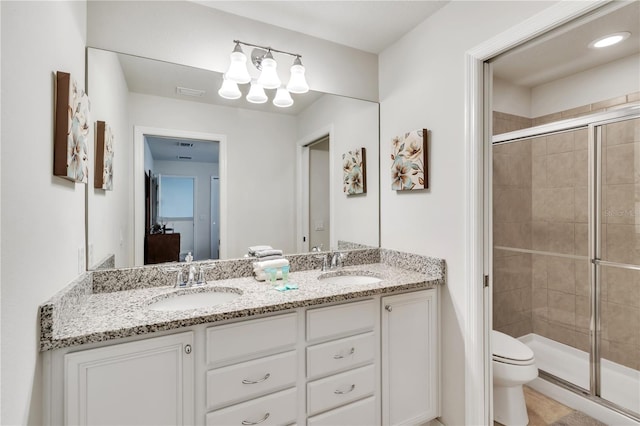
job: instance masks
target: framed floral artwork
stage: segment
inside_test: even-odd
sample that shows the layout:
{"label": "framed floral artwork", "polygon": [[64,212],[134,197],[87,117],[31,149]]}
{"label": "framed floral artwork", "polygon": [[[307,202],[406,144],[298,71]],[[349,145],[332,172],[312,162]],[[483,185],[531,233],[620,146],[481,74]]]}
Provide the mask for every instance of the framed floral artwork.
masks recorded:
{"label": "framed floral artwork", "polygon": [[97,121],[96,128],[96,166],[94,178],[94,187],[100,189],[109,190],[113,190],[113,159],[114,155],[113,144],[113,134],[110,126],[103,121]]}
{"label": "framed floral artwork", "polygon": [[88,163],[87,140],[89,132],[89,118],[90,106],[89,99],[85,92],[79,88],[76,81],[67,73],[58,71],[56,75],[56,84],[54,154],[54,175],[80,183],[87,183],[88,177]]}
{"label": "framed floral artwork", "polygon": [[367,190],[366,183],[366,149],[364,147],[342,154],[343,166],[343,191],[348,195],[364,194]]}
{"label": "framed floral artwork", "polygon": [[391,156],[392,164],[391,168],[392,190],[400,191],[428,189],[427,150],[427,141],[428,129],[421,129],[405,133],[403,135],[394,137],[392,141],[392,152]]}

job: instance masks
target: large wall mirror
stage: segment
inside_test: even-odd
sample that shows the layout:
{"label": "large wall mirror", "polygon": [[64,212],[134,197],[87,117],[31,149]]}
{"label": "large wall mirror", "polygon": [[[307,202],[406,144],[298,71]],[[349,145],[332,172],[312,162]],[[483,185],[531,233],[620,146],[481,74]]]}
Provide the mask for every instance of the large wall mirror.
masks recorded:
{"label": "large wall mirror", "polygon": [[[217,93],[223,76],[216,72],[93,48],[87,48],[87,87],[91,102],[92,122],[103,121],[113,136],[112,189],[94,188],[92,174],[87,189],[87,263],[90,269],[105,265],[121,267],[180,260],[190,251],[196,260],[242,258],[251,246],[268,245],[288,253],[306,252],[314,247],[337,248],[339,243],[379,247],[379,107],[378,103],[318,92],[293,95],[294,105],[284,109],[272,105],[273,91],[267,91],[269,102],[254,105],[244,100],[249,87],[241,87],[243,97],[235,100],[222,99]],[[365,147],[366,193],[349,195],[344,191],[346,175],[353,162],[348,154]],[[94,144],[89,153],[92,164],[96,157]]]}

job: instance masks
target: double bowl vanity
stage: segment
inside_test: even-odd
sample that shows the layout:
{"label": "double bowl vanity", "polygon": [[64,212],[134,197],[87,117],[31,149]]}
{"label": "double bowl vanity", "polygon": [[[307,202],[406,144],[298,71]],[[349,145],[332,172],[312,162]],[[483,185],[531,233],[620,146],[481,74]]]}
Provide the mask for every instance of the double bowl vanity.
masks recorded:
{"label": "double bowl vanity", "polygon": [[202,286],[178,289],[140,279],[149,273],[167,274],[160,266],[111,271],[113,281],[128,282],[128,288],[106,286],[90,273],[41,306],[41,346],[45,359],[45,408],[47,424],[58,424],[301,425],[340,425],[419,424],[438,417],[438,285],[444,283],[444,261],[379,248],[368,263],[354,264],[329,272],[304,268],[304,259],[293,259],[289,280],[299,286],[296,290],[278,291],[267,282],[256,281],[252,276],[225,277],[246,273],[225,273],[225,261],[217,261],[220,270]]}

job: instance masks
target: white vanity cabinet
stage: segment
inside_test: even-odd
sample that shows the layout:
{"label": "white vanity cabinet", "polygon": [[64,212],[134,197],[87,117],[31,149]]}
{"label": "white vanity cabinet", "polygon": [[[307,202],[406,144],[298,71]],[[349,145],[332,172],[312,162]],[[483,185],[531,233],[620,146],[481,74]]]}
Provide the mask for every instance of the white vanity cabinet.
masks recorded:
{"label": "white vanity cabinet", "polygon": [[438,309],[436,301],[436,289],[382,297],[381,339],[382,347],[382,425],[416,425],[435,418],[439,415],[438,396],[439,373],[438,368]]}
{"label": "white vanity cabinet", "polygon": [[194,363],[192,351],[194,332],[183,332],[176,334],[75,352],[64,355],[64,423],[68,425],[190,425],[194,423]]}
{"label": "white vanity cabinet", "polygon": [[429,289],[303,308],[264,316],[226,321],[221,324],[202,324],[186,328],[173,334],[168,330],[158,337],[129,338],[123,343],[91,343],[88,349],[72,347],[45,352],[45,421],[51,425],[137,425],[142,424],[165,425],[306,425],[310,426],[423,424],[438,416],[438,325],[437,290]]}

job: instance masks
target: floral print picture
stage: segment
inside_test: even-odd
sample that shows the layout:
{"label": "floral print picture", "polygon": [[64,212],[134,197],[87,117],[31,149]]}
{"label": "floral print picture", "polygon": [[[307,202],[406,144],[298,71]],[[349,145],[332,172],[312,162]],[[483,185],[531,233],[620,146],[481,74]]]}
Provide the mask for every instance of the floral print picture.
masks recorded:
{"label": "floral print picture", "polygon": [[96,170],[94,178],[94,187],[100,189],[109,190],[113,190],[113,156],[114,158],[113,141],[114,137],[110,126],[103,121],[98,121],[96,135],[97,140],[96,147]]}
{"label": "floral print picture", "polygon": [[87,142],[89,131],[89,119],[90,105],[88,96],[78,85],[76,81],[70,78],[70,73],[58,72],[56,81],[57,85],[56,96],[56,130],[54,148],[54,174],[79,183],[88,183],[88,157]]}
{"label": "floral print picture", "polygon": [[343,165],[343,191],[348,195],[366,194],[366,149],[363,147],[353,151],[349,151],[342,155]]}
{"label": "floral print picture", "polygon": [[418,190],[428,188],[427,171],[427,129],[422,129],[405,133],[401,136],[394,137],[392,141],[392,149],[391,160],[393,161],[391,169],[392,186],[392,190],[402,191],[409,190]]}

